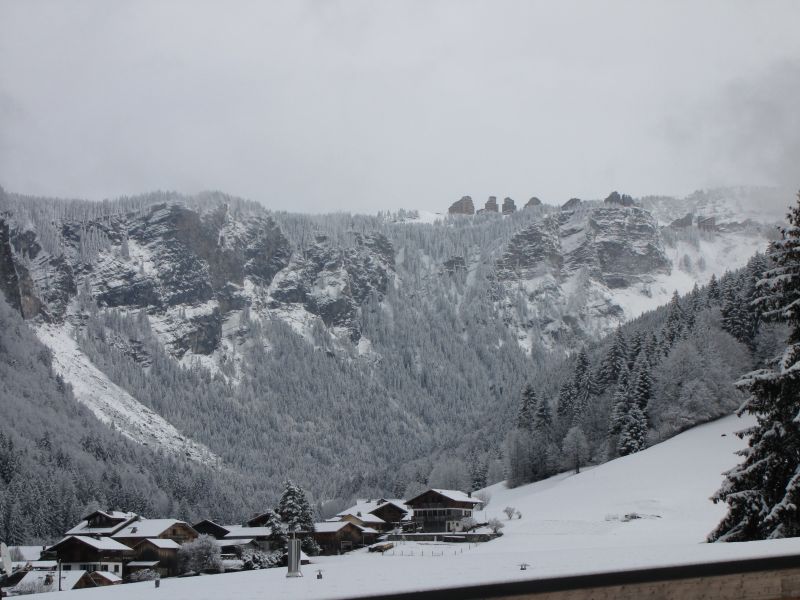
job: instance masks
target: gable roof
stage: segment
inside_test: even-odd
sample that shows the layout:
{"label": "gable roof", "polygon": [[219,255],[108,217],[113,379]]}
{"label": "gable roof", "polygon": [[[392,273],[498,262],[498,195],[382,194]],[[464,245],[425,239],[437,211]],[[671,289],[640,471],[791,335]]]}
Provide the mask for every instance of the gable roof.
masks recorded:
{"label": "gable roof", "polygon": [[475,504],[482,504],[481,500],[473,498],[466,493],[458,490],[437,489],[431,488],[406,501],[410,504],[424,495],[430,492],[436,493],[452,501],[457,502]]}
{"label": "gable roof", "polygon": [[[407,513],[411,513],[411,508],[407,506],[403,500],[397,499],[388,499],[380,498],[378,499],[358,499],[354,505],[338,513],[337,516],[343,516],[350,514],[362,519],[366,522],[366,517],[371,514],[372,517],[380,520],[374,523],[385,523],[385,521],[374,515],[373,512],[387,505],[392,505]],[[361,516],[357,515],[361,512]]]}
{"label": "gable roof", "polygon": [[[38,592],[53,592],[59,590],[59,576],[58,572],[52,571],[29,571],[17,584],[13,589],[18,592],[30,590]],[[72,590],[78,583],[88,572],[84,570],[78,570],[74,571],[61,571],[61,590]]]}
{"label": "gable roof", "polygon": [[64,538],[52,546],[47,549],[50,550],[54,550],[59,546],[71,540],[76,540],[97,550],[114,551],[122,551],[126,552],[131,550],[131,548],[115,540],[108,537],[92,538],[94,537],[70,535]]}
{"label": "gable roof", "polygon": [[360,511],[356,512],[344,511],[332,519],[328,519],[328,521],[335,520],[340,521],[349,516],[354,518],[366,524],[382,525],[386,523],[384,520],[377,516],[368,512],[362,512]]}
{"label": "gable roof", "polygon": [[100,577],[105,579],[113,583],[122,581],[122,578],[118,575],[109,571],[94,571],[89,575],[93,578]]}
{"label": "gable roof", "polygon": [[316,523],[314,525],[315,532],[322,533],[335,533],[348,526],[352,526],[357,528],[363,533],[378,533],[376,530],[368,527],[361,526],[350,521],[324,521],[326,522]]}
{"label": "gable roof", "polygon": [[23,561],[36,561],[40,560],[41,554],[45,547],[41,545],[34,546],[10,546],[9,549],[13,554],[16,551],[21,556]]}
{"label": "gable roof", "polygon": [[262,537],[268,537],[272,535],[272,529],[268,527],[253,527],[234,525],[225,525],[224,528],[230,532],[221,539],[253,538]]}
{"label": "gable roof", "polygon": [[205,529],[214,531],[214,537],[222,537],[230,533],[230,531],[227,526],[221,525],[210,519],[205,519],[198,522],[193,525],[193,528],[198,531]]}
{"label": "gable roof", "polygon": [[134,547],[135,548],[144,543],[149,543],[156,547],[160,549],[177,549],[181,548],[181,544],[171,539],[151,538],[146,538],[137,543]]}
{"label": "gable roof", "polygon": [[174,519],[140,519],[130,523],[115,533],[112,537],[117,538],[156,538],[167,530],[176,525],[184,525],[189,526],[186,522]]}
{"label": "gable roof", "polygon": [[[96,511],[88,516],[80,523],[66,532],[66,535],[112,535],[127,524],[138,518],[136,514],[131,512],[109,511]],[[88,520],[96,515],[100,515],[115,522],[111,525],[103,527],[89,527]]]}

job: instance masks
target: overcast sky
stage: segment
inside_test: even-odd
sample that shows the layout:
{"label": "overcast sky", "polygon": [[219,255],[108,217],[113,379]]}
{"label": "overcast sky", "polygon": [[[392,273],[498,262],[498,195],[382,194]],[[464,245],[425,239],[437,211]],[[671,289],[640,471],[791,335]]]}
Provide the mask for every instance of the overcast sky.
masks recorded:
{"label": "overcast sky", "polygon": [[800,188],[800,2],[698,1],[565,2],[465,1],[265,2],[0,0],[0,185],[14,192],[98,199],[159,189],[193,192],[211,188],[258,200],[271,208],[305,211],[348,210],[366,212],[404,207],[440,211],[466,193],[482,203],[489,194],[524,201],[533,195],[555,204],[573,197],[598,198],[615,189],[635,195],[658,193],[682,195],[701,187],[730,184],[775,184]]}

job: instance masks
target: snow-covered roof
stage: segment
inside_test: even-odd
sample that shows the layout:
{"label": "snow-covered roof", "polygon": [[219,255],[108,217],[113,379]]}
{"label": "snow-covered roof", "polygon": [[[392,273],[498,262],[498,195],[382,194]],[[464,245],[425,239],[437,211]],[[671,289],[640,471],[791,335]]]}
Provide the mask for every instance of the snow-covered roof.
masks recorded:
{"label": "snow-covered roof", "polygon": [[148,538],[138,543],[148,542],[161,549],[178,549],[182,546],[175,541],[171,539],[152,538]]}
{"label": "snow-covered roof", "polygon": [[23,561],[38,561],[44,548],[43,546],[39,545],[33,546],[12,546],[8,548],[13,555],[16,552],[21,556]]}
{"label": "snow-covered roof", "polygon": [[237,546],[250,544],[255,540],[252,538],[235,538],[233,539],[218,539],[214,540],[217,545],[221,547]]}
{"label": "snow-covered roof", "polygon": [[91,515],[87,515],[90,517],[99,514],[116,521],[114,524],[104,527],[89,527],[87,518],[76,526],[66,532],[66,535],[112,535],[127,524],[137,518],[136,514],[131,512],[109,511],[97,511]]}
{"label": "snow-covered roof", "polygon": [[172,519],[140,519],[129,524],[115,533],[113,538],[156,538],[168,529],[176,525],[188,525],[183,521]]}
{"label": "snow-covered roof", "polygon": [[431,490],[454,501],[461,502],[465,502],[469,503],[478,504],[482,503],[482,501],[476,498],[474,498],[463,492],[458,490],[434,489]]}
{"label": "snow-covered roof", "polygon": [[71,535],[64,538],[49,548],[52,549],[71,539],[77,540],[98,550],[115,551],[130,551],[131,548],[113,539],[106,537],[95,538],[86,536]]}
{"label": "snow-covered roof", "polygon": [[159,561],[132,561],[127,563],[127,567],[138,568],[142,567],[143,568],[148,568],[157,566],[159,563]]}
{"label": "snow-covered roof", "polygon": [[382,519],[370,513],[366,512],[353,512],[345,511],[347,512],[339,513],[335,518],[338,522],[348,516],[354,517],[364,523],[379,525],[387,523]]}
{"label": "snow-covered roof", "polygon": [[371,528],[358,525],[349,521],[326,521],[319,523],[315,523],[315,531],[321,533],[334,533],[349,525],[356,527],[364,533],[377,533],[377,531]]}
{"label": "snow-covered roof", "polygon": [[[337,513],[337,516],[343,516],[351,514],[360,518],[366,522],[367,515],[371,515],[374,518],[379,518],[370,514],[379,508],[388,504],[391,504],[408,513],[412,510],[400,499],[388,499],[380,498],[378,499],[358,499],[355,505]],[[381,524],[386,521],[380,520]],[[358,513],[362,513],[360,517]],[[373,521],[377,523],[379,521]]]}
{"label": "snow-covered roof", "polygon": [[230,532],[224,536],[224,539],[250,538],[259,537],[268,537],[273,533],[270,527],[249,527],[237,525],[224,525],[223,528]]}
{"label": "snow-covered roof", "polygon": [[[39,592],[53,592],[59,590],[59,573],[51,571],[30,571],[21,579],[13,589],[17,592],[24,592],[29,590]],[[61,571],[61,590],[71,590],[87,572],[84,570],[77,570],[75,571]]]}
{"label": "snow-covered roof", "polygon": [[121,582],[122,578],[118,575],[109,571],[96,571],[91,574],[94,578],[94,576],[100,576],[111,582]]}

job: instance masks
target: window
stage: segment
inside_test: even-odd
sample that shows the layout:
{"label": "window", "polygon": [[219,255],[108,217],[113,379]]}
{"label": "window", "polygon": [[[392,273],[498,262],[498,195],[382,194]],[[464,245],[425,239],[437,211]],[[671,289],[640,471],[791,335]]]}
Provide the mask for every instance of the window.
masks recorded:
{"label": "window", "polygon": [[73,570],[72,569],[72,565],[68,564],[64,565],[62,565],[62,570],[67,571]]}
{"label": "window", "polygon": [[117,564],[115,564],[114,567],[114,572],[117,573],[119,572],[119,567],[121,567]]}

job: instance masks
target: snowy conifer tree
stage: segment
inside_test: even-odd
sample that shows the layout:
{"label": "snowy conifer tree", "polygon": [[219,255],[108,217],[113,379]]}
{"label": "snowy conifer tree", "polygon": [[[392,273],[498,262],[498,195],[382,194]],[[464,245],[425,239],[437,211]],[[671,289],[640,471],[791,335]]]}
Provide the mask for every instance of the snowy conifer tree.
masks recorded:
{"label": "snowy conifer tree", "polygon": [[517,428],[528,431],[532,431],[534,422],[534,413],[536,408],[537,402],[536,394],[531,384],[527,384],[523,390],[521,404],[517,419]]}
{"label": "snowy conifer tree", "polygon": [[620,456],[625,456],[643,450],[646,444],[647,426],[647,421],[644,413],[633,398],[631,398],[627,408],[627,414],[622,418],[617,446],[617,451]]}
{"label": "snowy conifer tree", "polygon": [[546,398],[542,397],[537,401],[536,410],[534,416],[534,431],[538,433],[547,439],[551,439],[553,434],[553,418],[550,405]]}
{"label": "snowy conifer tree", "polygon": [[627,367],[628,357],[628,345],[621,327],[619,327],[615,332],[611,347],[604,357],[601,363],[597,378],[597,382],[602,389],[608,388],[608,386],[617,382],[620,372]]}
{"label": "snowy conifer tree", "polygon": [[727,473],[723,485],[711,499],[715,502],[726,502],[729,507],[728,514],[709,537],[709,541],[740,541],[800,536],[800,425],[797,418],[800,413],[800,202],[789,213],[789,225],[782,230],[782,238],[771,245],[769,255],[773,263],[759,283],[758,305],[763,309],[764,318],[787,322],[790,330],[787,349],[770,367],[751,373],[740,382],[751,394],[739,413],[748,413],[757,417],[757,424],[739,435],[749,436],[748,447],[740,453],[744,459],[742,463]]}

